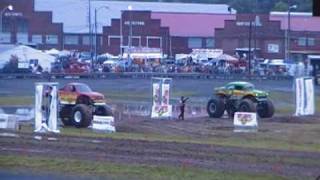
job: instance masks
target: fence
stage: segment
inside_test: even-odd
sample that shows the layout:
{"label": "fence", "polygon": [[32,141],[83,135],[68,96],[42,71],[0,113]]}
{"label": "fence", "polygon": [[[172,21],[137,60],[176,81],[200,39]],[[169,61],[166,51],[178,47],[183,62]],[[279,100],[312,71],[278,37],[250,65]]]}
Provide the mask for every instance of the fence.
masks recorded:
{"label": "fence", "polygon": [[256,80],[261,80],[265,79],[272,80],[288,80],[293,78],[290,76],[279,75],[269,76],[265,76],[251,75],[251,76],[240,74],[232,74],[228,75],[222,74],[217,74],[195,73],[165,73],[143,72],[122,72],[116,73],[112,72],[110,73],[103,73],[69,74],[60,73],[42,74],[8,74],[0,73],[0,79],[48,79],[46,80],[55,79],[62,79],[60,78],[69,79],[81,78],[94,79],[98,79],[121,78],[147,78],[158,77],[180,79],[211,79],[234,80],[249,80],[247,79]]}

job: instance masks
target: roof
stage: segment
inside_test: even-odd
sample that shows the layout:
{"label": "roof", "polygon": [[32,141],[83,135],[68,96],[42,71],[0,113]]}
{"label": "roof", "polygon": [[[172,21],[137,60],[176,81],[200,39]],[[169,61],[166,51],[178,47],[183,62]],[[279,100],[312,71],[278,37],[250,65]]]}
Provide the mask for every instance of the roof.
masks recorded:
{"label": "roof", "polygon": [[[139,10],[156,12],[179,13],[193,13],[208,14],[212,13],[219,14],[228,14],[228,5],[224,4],[202,4],[180,3],[147,2],[109,1],[97,1],[91,0],[91,21],[93,25],[94,19],[94,10],[99,8],[97,17],[98,27],[97,29],[98,33],[102,33],[102,26],[107,26],[111,24],[111,19],[120,18],[122,11],[128,10],[128,6],[131,5],[133,10]],[[53,22],[58,23],[64,23],[63,30],[66,33],[89,33],[88,13],[89,1],[87,0],[35,0],[35,11],[52,11],[53,17]],[[104,5],[108,7],[108,9],[103,9]]]}
{"label": "roof", "polygon": [[192,36],[197,37],[197,36],[202,37],[210,37],[214,36],[215,32],[215,28],[223,28],[225,24],[225,20],[235,20],[236,16],[233,14],[220,14],[216,13],[212,14],[205,13],[201,14],[183,13],[167,13],[153,12],[151,15],[152,18],[157,19],[161,19],[161,26],[165,26],[170,27],[170,35],[175,36],[183,36],[188,37]]}
{"label": "roof", "polygon": [[[290,28],[292,31],[306,31],[319,32],[320,30],[320,17],[314,17],[313,18],[312,13],[298,12],[291,12],[290,15],[290,19],[291,23]],[[281,29],[286,30],[288,26],[288,12],[271,12],[270,19],[270,20],[281,21]]]}
{"label": "roof", "polygon": [[226,85],[235,85],[248,86],[253,86],[253,84],[249,82],[241,81],[234,81],[236,82],[231,82]]}

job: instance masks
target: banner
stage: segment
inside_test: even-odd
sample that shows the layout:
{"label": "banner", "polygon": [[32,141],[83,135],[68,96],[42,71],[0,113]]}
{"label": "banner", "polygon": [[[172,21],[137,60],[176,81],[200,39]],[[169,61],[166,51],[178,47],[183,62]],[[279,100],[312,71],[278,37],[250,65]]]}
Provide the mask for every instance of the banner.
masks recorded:
{"label": "banner", "polygon": [[152,105],[151,118],[167,118],[172,116],[172,107],[170,104],[170,84],[172,80],[171,78],[153,78],[152,87],[153,92],[152,93]]}
{"label": "banner", "polygon": [[39,84],[37,84],[35,90],[36,91],[35,94],[35,129],[41,129],[42,119],[42,107],[41,109],[42,102],[43,86]]}
{"label": "banner", "polygon": [[114,117],[110,116],[98,116],[94,115],[93,118],[92,124],[92,128],[93,130],[109,132],[115,132],[116,130],[114,124]]}
{"label": "banner", "polygon": [[256,113],[242,112],[236,112],[234,116],[234,128],[235,126],[234,132],[253,132],[257,131],[258,123],[257,119],[257,115]]}
{"label": "banner", "polygon": [[58,94],[57,96],[58,87],[57,89],[58,83],[36,83],[35,88],[35,132],[48,132],[46,131],[52,132],[59,133],[59,131],[57,127],[57,120],[58,118],[57,114]]}
{"label": "banner", "polygon": [[162,84],[162,98],[161,105],[164,106],[168,106],[169,104],[170,97],[169,95],[170,89],[170,85],[168,84]]}
{"label": "banner", "polygon": [[160,105],[161,101],[160,90],[160,83],[153,83],[153,105]]}
{"label": "banner", "polygon": [[171,117],[172,115],[172,105],[165,105],[167,106],[161,105],[154,105],[152,106],[152,110],[151,117],[154,118],[160,118],[165,117],[163,118]]}
{"label": "banner", "polygon": [[296,109],[295,114],[296,116],[307,115],[313,115],[315,112],[315,104],[314,91],[313,78],[303,77],[301,78],[296,78],[295,81],[296,101]]}

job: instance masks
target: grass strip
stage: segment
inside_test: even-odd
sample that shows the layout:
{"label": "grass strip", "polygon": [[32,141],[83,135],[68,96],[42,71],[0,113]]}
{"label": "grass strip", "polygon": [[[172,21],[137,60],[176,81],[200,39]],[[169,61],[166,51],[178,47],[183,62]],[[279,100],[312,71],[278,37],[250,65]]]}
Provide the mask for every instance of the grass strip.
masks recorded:
{"label": "grass strip", "polygon": [[34,173],[42,173],[44,172],[57,173],[65,175],[84,176],[93,177],[99,177],[117,179],[148,179],[161,180],[165,179],[172,180],[191,180],[195,179],[202,180],[219,180],[223,179],[242,180],[252,179],[259,180],[285,180],[286,178],[278,176],[266,174],[236,172],[218,171],[200,169],[188,167],[188,164],[182,164],[180,167],[164,166],[136,165],[129,165],[110,163],[103,161],[74,160],[70,159],[64,159],[43,157],[31,156],[28,157],[24,156],[8,156],[0,155],[0,167],[3,169],[26,169],[30,170]]}

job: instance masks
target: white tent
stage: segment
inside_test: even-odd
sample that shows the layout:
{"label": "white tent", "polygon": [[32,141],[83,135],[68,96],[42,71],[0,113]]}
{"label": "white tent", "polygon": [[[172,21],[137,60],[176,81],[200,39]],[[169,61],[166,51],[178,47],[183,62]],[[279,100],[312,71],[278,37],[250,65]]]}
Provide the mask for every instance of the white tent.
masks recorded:
{"label": "white tent", "polygon": [[59,55],[60,51],[54,48],[53,48],[49,50],[44,51],[46,52],[45,53],[50,55],[57,56]]}
{"label": "white tent", "polygon": [[238,61],[238,59],[230,55],[226,54],[223,54],[219,56],[216,58],[220,60],[231,61]]}
{"label": "white tent", "polygon": [[6,63],[9,62],[12,56],[16,56],[18,59],[19,63],[29,63],[30,60],[38,60],[38,64],[41,65],[44,71],[50,71],[51,67],[51,63],[55,61],[55,57],[42,52],[40,50],[34,49],[30,47],[22,45],[20,45],[13,47],[13,48],[6,51],[1,52],[0,55],[0,68],[3,68]]}

